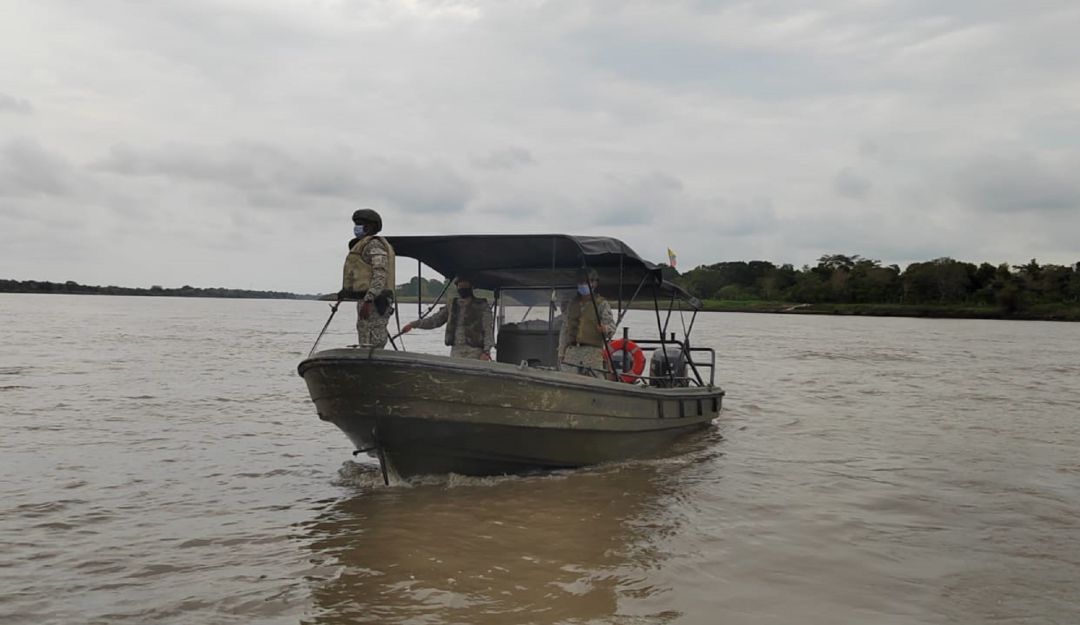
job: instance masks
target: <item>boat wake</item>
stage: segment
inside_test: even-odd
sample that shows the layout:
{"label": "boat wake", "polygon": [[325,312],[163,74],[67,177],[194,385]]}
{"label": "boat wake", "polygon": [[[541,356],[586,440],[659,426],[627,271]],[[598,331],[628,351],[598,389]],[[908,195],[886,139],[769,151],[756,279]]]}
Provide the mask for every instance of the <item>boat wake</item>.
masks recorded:
{"label": "boat wake", "polygon": [[[336,478],[331,482],[336,486],[359,490],[370,490],[378,488],[385,488],[381,471],[376,462],[368,462],[345,460],[339,469]],[[391,477],[389,487],[412,487],[409,482]]]}
{"label": "boat wake", "polygon": [[414,476],[407,479],[390,473],[388,486],[383,483],[382,473],[377,462],[346,460],[342,465],[333,481],[334,485],[360,490],[395,488],[435,487],[458,488],[492,487],[514,482],[565,479],[571,475],[589,469],[570,469],[540,472],[523,475],[469,476],[452,473],[446,474]]}

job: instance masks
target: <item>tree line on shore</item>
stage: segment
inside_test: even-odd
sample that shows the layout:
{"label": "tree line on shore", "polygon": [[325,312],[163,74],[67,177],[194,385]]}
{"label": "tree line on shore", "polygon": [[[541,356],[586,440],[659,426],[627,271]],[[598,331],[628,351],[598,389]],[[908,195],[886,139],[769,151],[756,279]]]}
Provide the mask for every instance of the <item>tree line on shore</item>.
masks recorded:
{"label": "tree line on shore", "polygon": [[[762,301],[816,304],[859,304],[994,307],[1011,314],[1042,306],[1080,307],[1080,262],[1073,265],[1040,264],[1034,259],[1020,266],[969,263],[945,257],[911,264],[905,269],[856,255],[831,254],[821,256],[816,265],[797,268],[790,264],[777,265],[767,261],[730,261],[700,266],[682,274],[665,266],[665,278],[675,282],[699,299],[743,302]],[[319,296],[285,292],[184,286],[177,288],[165,288],[158,285],[147,288],[83,285],[76,282],[22,281],[0,279],[0,292],[279,299],[314,299]],[[415,278],[397,287],[398,296],[433,298],[441,293],[445,284],[442,280]]]}
{"label": "tree line on shore", "polygon": [[945,257],[911,264],[903,271],[896,265],[882,265],[880,261],[861,257],[833,254],[821,256],[815,266],[804,265],[800,270],[790,264],[776,265],[767,261],[737,261],[703,265],[681,275],[672,272],[671,278],[700,299],[747,301],[759,300],[807,303],[995,306],[1009,314],[1039,305],[1080,305],[1080,262],[1070,266],[1049,264],[1041,265],[1033,258],[1029,263],[1013,267],[1008,264],[993,265],[985,262],[978,265]]}
{"label": "tree line on shore", "polygon": [[187,285],[177,288],[165,288],[159,285],[155,285],[149,288],[122,287],[113,285],[105,286],[82,285],[74,281],[56,282],[28,280],[22,281],[0,279],[0,292],[19,293],[84,294],[145,296],[199,297],[222,298],[276,299],[313,299],[317,296],[275,291],[265,291],[223,288],[219,287],[205,288],[194,287]]}
{"label": "tree line on shore", "polygon": [[398,296],[416,297],[419,293],[425,300],[436,297],[442,293],[447,284],[444,281],[436,279],[426,279],[415,275],[409,282],[402,284],[396,285],[396,292]]}

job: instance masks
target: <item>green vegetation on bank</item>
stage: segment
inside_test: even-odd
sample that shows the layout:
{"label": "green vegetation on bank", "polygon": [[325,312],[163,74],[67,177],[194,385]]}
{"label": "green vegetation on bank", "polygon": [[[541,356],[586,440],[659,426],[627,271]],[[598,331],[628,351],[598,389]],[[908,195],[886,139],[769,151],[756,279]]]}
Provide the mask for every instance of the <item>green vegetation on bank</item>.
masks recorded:
{"label": "green vegetation on bank", "polygon": [[[767,261],[733,261],[700,266],[683,274],[665,267],[664,277],[678,284],[703,302],[704,311],[928,317],[1034,319],[1080,321],[1080,265],[1041,265],[1034,259],[1020,266],[969,263],[946,258],[911,264],[903,271],[896,265],[883,266],[880,261],[838,254],[821,256],[815,266],[776,265]],[[0,280],[0,292],[279,299],[336,299],[336,293],[319,296],[284,292],[195,287],[165,288],[156,285],[148,289],[113,286],[87,286],[71,281],[61,282]],[[396,286],[399,304],[415,303],[419,292],[425,302],[433,301],[443,290],[444,281],[414,278],[407,283]],[[651,302],[638,301],[634,306],[651,308]]]}
{"label": "green vegetation on bank", "polygon": [[20,281],[0,279],[0,292],[17,293],[62,294],[79,294],[186,297],[270,299],[315,299],[317,296],[275,291],[265,291],[219,288],[199,288],[185,285],[179,288],[166,288],[156,285],[148,289],[116,286],[100,286],[82,285],[73,281],[61,283],[34,280]]}
{"label": "green vegetation on bank", "polygon": [[420,291],[423,297],[424,301],[432,301],[443,292],[446,283],[442,280],[413,277],[410,281],[404,284],[400,284],[396,286],[396,294],[399,299],[408,298],[415,303],[418,292],[417,286],[418,282],[422,284]]}
{"label": "green vegetation on bank", "polygon": [[873,304],[797,304],[788,302],[721,300],[702,300],[702,310],[714,312],[740,312],[763,313],[911,317],[983,319],[1049,320],[1068,321],[1080,321],[1080,305],[1039,305],[1009,314],[997,306]]}
{"label": "green vegetation on bank", "polygon": [[912,264],[902,271],[897,265],[882,266],[880,262],[858,256],[828,255],[820,257],[816,266],[797,269],[789,264],[777,266],[767,261],[725,262],[698,267],[682,275],[666,269],[666,276],[703,301],[705,310],[723,311],[938,317],[1080,320],[1080,262],[1072,266],[1039,265],[1035,259],[1015,268],[1008,265],[974,264],[947,258]]}

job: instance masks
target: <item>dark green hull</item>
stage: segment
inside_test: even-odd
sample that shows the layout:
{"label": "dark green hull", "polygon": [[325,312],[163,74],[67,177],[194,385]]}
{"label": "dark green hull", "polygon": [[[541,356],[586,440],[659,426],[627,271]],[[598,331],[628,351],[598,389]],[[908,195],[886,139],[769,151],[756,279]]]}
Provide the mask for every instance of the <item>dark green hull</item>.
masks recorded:
{"label": "dark green hull", "polygon": [[459,360],[441,356],[379,350],[339,349],[319,352],[298,366],[321,418],[340,427],[359,449],[381,449],[389,465],[402,477],[423,474],[455,473],[469,475],[492,475],[581,466],[649,455],[662,450],[681,434],[706,426],[719,415],[723,393],[720,388],[698,387],[666,389],[644,387],[498,363]]}

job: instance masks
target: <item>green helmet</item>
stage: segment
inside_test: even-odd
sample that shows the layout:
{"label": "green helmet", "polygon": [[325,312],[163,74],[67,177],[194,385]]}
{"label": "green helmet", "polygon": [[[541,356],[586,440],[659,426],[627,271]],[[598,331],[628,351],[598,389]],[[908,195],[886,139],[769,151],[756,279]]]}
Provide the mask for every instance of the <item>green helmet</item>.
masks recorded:
{"label": "green helmet", "polygon": [[382,229],[382,223],[381,216],[373,209],[357,209],[352,215],[352,219],[355,224],[367,223],[375,226],[376,233]]}

